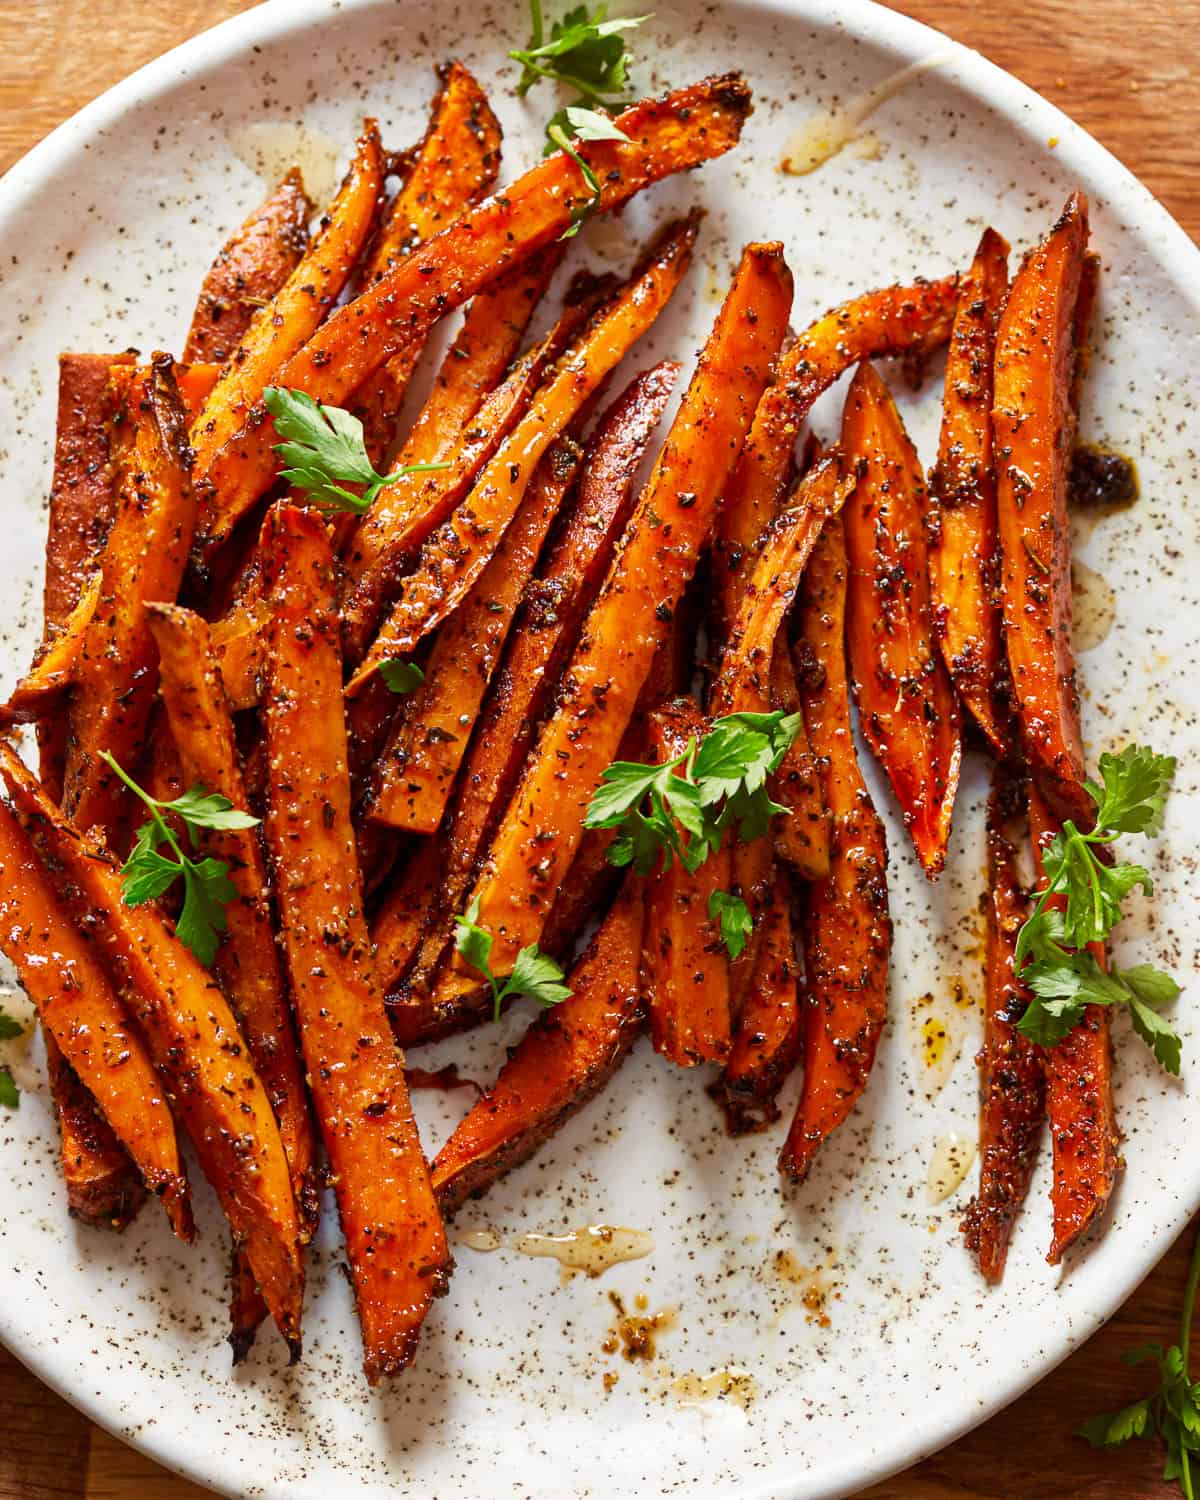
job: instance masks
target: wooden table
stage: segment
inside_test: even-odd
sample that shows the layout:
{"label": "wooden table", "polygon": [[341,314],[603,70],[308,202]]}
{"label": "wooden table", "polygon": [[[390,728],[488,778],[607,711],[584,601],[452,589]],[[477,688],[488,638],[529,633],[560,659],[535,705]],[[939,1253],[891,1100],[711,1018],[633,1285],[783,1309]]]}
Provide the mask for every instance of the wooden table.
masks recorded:
{"label": "wooden table", "polygon": [[[1200,238],[1200,109],[1187,45],[1196,24],[1192,0],[1092,0],[1083,8],[1068,0],[913,0],[899,8],[975,47],[1062,107],[1132,168],[1194,237]],[[1148,1500],[1178,1493],[1161,1482],[1161,1454],[1155,1445],[1136,1444],[1110,1454],[1097,1454],[1069,1435],[1081,1418],[1141,1395],[1147,1376],[1120,1363],[1121,1352],[1147,1340],[1174,1341],[1190,1236],[1184,1237],[1104,1330],[1034,1390],[962,1441],[870,1493],[870,1500]],[[3,0],[0,10],[0,171],[5,169],[56,124],[134,68],[200,30],[248,7],[243,0],[175,0],[168,6],[134,0]],[[0,1500],[197,1500],[201,1493],[94,1428],[0,1350]]]}

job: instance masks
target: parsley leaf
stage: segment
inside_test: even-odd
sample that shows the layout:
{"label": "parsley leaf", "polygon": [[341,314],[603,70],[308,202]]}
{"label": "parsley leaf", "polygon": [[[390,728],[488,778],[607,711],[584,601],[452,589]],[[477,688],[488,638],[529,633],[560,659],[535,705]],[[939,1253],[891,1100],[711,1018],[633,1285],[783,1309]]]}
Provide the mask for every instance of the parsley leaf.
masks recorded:
{"label": "parsley leaf", "polygon": [[2,1005],[0,1005],[0,1041],[11,1040],[22,1034],[24,1030],[23,1024],[7,1014]]}
{"label": "parsley leaf", "polygon": [[1132,1440],[1158,1437],[1166,1447],[1165,1480],[1178,1480],[1186,1500],[1194,1500],[1192,1466],[1200,1460],[1200,1382],[1192,1384],[1189,1369],[1190,1335],[1198,1283],[1200,1279],[1200,1233],[1194,1242],[1182,1310],[1179,1342],[1164,1349],[1156,1345],[1145,1346],[1125,1356],[1126,1362],[1135,1365],[1152,1359],[1157,1366],[1159,1387],[1156,1393],[1113,1412],[1093,1417],[1076,1429],[1076,1434],[1096,1448],[1116,1446]]}
{"label": "parsley leaf", "polygon": [[709,920],[719,920],[721,937],[731,959],[737,959],[744,950],[753,930],[753,921],[745,901],[740,896],[717,889],[710,893],[707,908]]}
{"label": "parsley leaf", "polygon": [[15,1109],[19,1107],[20,1092],[12,1076],[10,1068],[6,1065],[0,1065],[0,1104],[11,1109]]}
{"label": "parsley leaf", "polygon": [[[362,514],[368,509],[380,489],[407,475],[444,469],[447,463],[421,463],[404,466],[388,476],[377,473],[367,454],[361,421],[345,409],[319,404],[305,392],[272,386],[264,389],[263,400],[282,442],[273,446],[285,465],[279,476],[290,485],[307,493],[313,504],[326,511]],[[364,486],[361,495],[344,487],[354,483]]]}
{"label": "parsley leaf", "polygon": [[585,815],[585,827],[617,829],[617,837],[609,848],[608,861],[619,866],[632,865],[639,875],[649,875],[659,861],[665,871],[677,857],[689,872],[694,872],[720,847],[724,831],[733,826],[742,842],[764,835],[773,817],[787,811],[768,796],[765,780],[779,765],[799,730],[799,715],[769,714],[734,714],[716,720],[698,745],[690,744],[681,756],[661,765],[617,761],[605,769]]}
{"label": "parsley leaf", "polygon": [[1016,959],[1032,997],[1018,1028],[1041,1046],[1057,1046],[1080,1020],[1087,1005],[1126,1005],[1135,1033],[1150,1047],[1161,1066],[1177,1076],[1181,1065],[1181,1040],[1156,1009],[1176,998],[1181,990],[1172,977],[1148,965],[1107,972],[1088,948],[1104,942],[1122,917],[1122,901],[1137,887],[1152,895],[1151,875],[1142,864],[1109,863],[1096,852],[1122,832],[1157,832],[1161,827],[1165,803],[1176,762],[1145,747],[1130,745],[1118,755],[1104,754],[1100,759],[1101,784],[1086,783],[1097,808],[1096,828],[1084,834],[1069,820],[1042,853],[1043,881],[1034,909],[1017,936]]}
{"label": "parsley leaf", "polygon": [[632,59],[622,35],[644,24],[651,16],[607,19],[607,6],[601,5],[591,12],[585,3],[567,11],[561,21],[552,22],[549,41],[545,39],[540,0],[530,0],[531,34],[527,48],[510,50],[509,57],[523,65],[516,92],[522,97],[542,78],[574,88],[584,103],[609,104],[621,102],[628,88],[628,68]]}
{"label": "parsley leaf", "polygon": [[[234,807],[228,798],[196,786],[169,802],[156,799],[139,786],[106,750],[100,756],[150,811],[150,820],[139,827],[131,853],[122,867],[124,903],[132,908],[160,898],[181,876],[184,883],[183,903],[175,927],[176,936],[208,968],[215,958],[219,934],[227,928],[226,906],[238,896],[226,862],[209,857],[196,861],[183,850],[165,814],[175,812],[183,821],[193,848],[197,846],[199,829],[225,830],[244,829],[258,825],[258,819]],[[159,851],[166,848],[174,858]]]}
{"label": "parsley leaf", "polygon": [[568,136],[568,125],[572,134],[580,140],[612,140],[629,141],[629,137],[606,116],[580,107],[568,106],[554,115],[545,130],[550,144],[546,148],[547,155],[556,148],[563,150],[577,165],[591,196],[583,204],[572,206],[570,226],[559,238],[566,239],[573,238],[598,206],[601,198],[601,186],[592,169],[575,148]]}
{"label": "parsley leaf", "polygon": [[523,994],[548,1008],[570,997],[572,990],[562,982],[565,976],[557,963],[532,943],[518,951],[511,975],[503,982],[494,975],[490,965],[493,935],[477,925],[479,902],[476,897],[463,913],[455,917],[457,952],[487,980],[493,996],[493,1019],[499,1021],[503,1000]]}
{"label": "parsley leaf", "polygon": [[415,663],[398,658],[382,661],[380,665],[380,673],[387,688],[394,694],[405,694],[413,692],[425,679],[425,675],[421,667]]}

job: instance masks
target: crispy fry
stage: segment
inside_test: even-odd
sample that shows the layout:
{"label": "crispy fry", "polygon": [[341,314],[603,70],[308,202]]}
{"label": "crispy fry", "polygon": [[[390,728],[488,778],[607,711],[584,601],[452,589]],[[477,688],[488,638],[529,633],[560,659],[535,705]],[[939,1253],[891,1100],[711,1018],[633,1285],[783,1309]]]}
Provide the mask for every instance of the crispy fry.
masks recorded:
{"label": "crispy fry", "polygon": [[723,1109],[730,1135],[761,1132],[781,1117],[776,1096],[798,1060],[801,1046],[801,1012],[797,985],[793,935],[788,893],[784,879],[777,873],[770,903],[761,921],[763,930],[748,995],[739,1016],[727,1062],[711,1092]]}
{"label": "crispy fry", "polygon": [[70,1216],[92,1227],[105,1227],[120,1231],[133,1221],[147,1195],[142,1178],[91,1095],[72,1070],[50,1033],[42,1028],[50,1089],[60,1129],[60,1155]]}
{"label": "crispy fry", "polygon": [[[392,202],[371,250],[359,284],[365,288],[377,283],[397,263],[472,205],[493,186],[499,169],[501,129],[481,87],[462,63],[454,62],[439,71],[440,88],[431,108],[430,123],[407,177]],[[419,336],[395,354],[362,384],[346,404],[363,420],[368,455],[378,465],[395,442],[398,413],[425,340]]]}
{"label": "crispy fry", "polygon": [[1007,242],[992,229],[985,230],[971,267],[964,278],[947,359],[938,460],[929,480],[931,519],[928,563],[934,635],[958,693],[1001,760],[1012,753],[1008,671],[999,600],[999,553],[991,411],[995,331],[1007,289]]}
{"label": "crispy fry", "polygon": [[176,364],[175,373],[179,393],[189,424],[193,422],[221,376],[221,366],[214,363],[194,363],[188,365]]}
{"label": "crispy fry", "polygon": [[[388,890],[371,928],[380,985],[388,999],[389,1009],[400,1005],[404,997],[396,993],[407,974],[425,933],[441,909],[439,889],[445,862],[445,852],[440,838],[432,838],[420,843]],[[397,1031],[397,1039],[403,1046],[412,1045],[414,1040]]]}
{"label": "crispy fry", "polygon": [[258,309],[277,294],[297,265],[307,245],[307,222],[312,209],[298,168],[293,168],[226,242],[204,278],[181,360],[186,364],[205,362],[222,364],[232,356]]}
{"label": "crispy fry", "polygon": [[957,275],[936,280],[870,292],[843,303],[813,323],[782,357],[774,383],[765,392],[730,482],[719,526],[714,562],[718,597],[723,603],[725,623],[731,621],[739,602],[739,578],[759,536],[778,510],[793,468],[795,443],[814,402],[844,373],[862,360],[890,354],[923,355],[943,345],[949,336],[958,292]]}
{"label": "crispy fry", "polygon": [[1070,554],[1066,483],[1075,423],[1071,399],[1078,337],[1076,314],[1088,238],[1087,199],[1075,194],[1047,238],[1026,256],[1013,281],[997,332],[993,421],[998,462],[997,488],[1004,624],[1016,706],[1025,753],[1043,796],[1057,816],[1073,819],[1081,828],[1091,827],[1094,809],[1082,783],[1085,776],[1072,644]]}
{"label": "crispy fry", "polygon": [[[1112,1057],[1109,1008],[1089,1004],[1077,1026],[1057,1046],[1040,1049],[1046,1077],[1046,1106],[1053,1156],[1052,1189],[1053,1237],[1046,1261],[1058,1265],[1066,1251],[1105,1210],[1123,1165],[1112,1091]],[[1030,831],[1040,880],[1043,876],[1040,853],[1060,830],[1060,823],[1036,783],[1029,788]],[[1108,968],[1104,944],[1094,944],[1090,948],[1101,968]]]}
{"label": "crispy fry", "polygon": [[[531,258],[491,288],[480,292],[467,309],[462,328],[442,362],[432,390],[397,456],[393,467],[449,461],[478,413],[478,426],[500,438],[505,431],[484,407],[504,376],[545,287],[561,259],[561,247],[553,246]],[[384,488],[356,527],[342,558],[347,579],[342,606],[344,648],[352,661],[359,661],[394,586],[398,562],[419,545],[461,496],[438,474],[413,473]],[[545,346],[534,356],[541,362],[553,357]]]}
{"label": "crispy fry", "polygon": [[[226,863],[239,897],[226,908],[227,931],[215,958],[214,972],[233,1004],[242,1031],[277,1118],[300,1215],[301,1239],[307,1242],[315,1228],[317,1211],[313,1133],[295,1034],[275,943],[264,861],[257,829],[205,830],[200,844],[205,853]],[[159,650],[161,697],[186,784],[224,795],[236,808],[245,809],[246,798],[230,714],[219,674],[213,663],[208,628],[198,615],[174,605],[157,604],[149,607],[150,626]]]}
{"label": "crispy fry", "polygon": [[883,830],[858,767],[851,730],[844,641],[848,568],[843,533],[844,514],[828,523],[812,554],[802,588],[796,666],[807,730],[822,768],[826,803],[833,817],[830,876],[810,887],[803,926],[807,995],[802,1022],[805,1073],[801,1097],[778,1163],[781,1173],[795,1181],[803,1180],[821,1143],[846,1119],[866,1086],[886,1014],[888,963],[891,941],[886,882],[887,849]]}
{"label": "crispy fry", "polygon": [[[0,895],[0,946],[16,968],[48,1037],[54,1037],[58,1052],[103,1112],[106,1121],[137,1167],[145,1186],[160,1199],[178,1237],[190,1241],[193,1232],[187,1177],[179,1153],[171,1115],[149,1057],[88,943],[61,911],[50,883],[17,819],[6,803],[0,800],[0,866],[6,875]],[[86,1191],[74,1193],[70,1206],[85,1218],[112,1217],[109,1175],[98,1180],[90,1174]],[[107,1143],[99,1142],[101,1158],[107,1154]]]}
{"label": "crispy fry", "polygon": [[7,702],[0,710],[0,723],[11,724],[32,722],[44,718],[55,708],[57,700],[75,679],[84,636],[96,612],[101,592],[101,574],[97,569],[84,586],[75,607],[63,622],[58,634],[46,638],[29,671],[20,679]]}
{"label": "crispy fry", "polygon": [[510,1055],[492,1088],[477,1102],[439,1154],[431,1170],[438,1201],[446,1213],[452,1213],[469,1195],[481,1193],[501,1175],[530,1157],[561,1124],[601,1090],[634,1042],[645,1018],[637,971],[643,931],[643,896],[640,880],[629,876],[614,907],[584,955],[569,975],[572,996],[539,1016]]}
{"label": "crispy fry", "polygon": [[[434,322],[530,254],[555,241],[566,230],[586,188],[575,162],[558,152],[401,261],[387,276],[336,315],[278,372],[277,384],[304,391],[327,404],[339,404],[399,348],[417,338]],[[675,91],[661,100],[640,102],[622,113],[616,122],[631,142],[583,142],[579,150],[601,182],[601,209],[613,209],[656,180],[725,153],[735,145],[751,106],[749,90],[739,74],[727,74]],[[208,547],[215,547],[269,485],[277,469],[273,423],[262,420],[260,407],[251,407],[244,424],[214,455],[205,477],[221,499],[221,517],[208,532]]]}
{"label": "crispy fry", "polygon": [[103,845],[69,825],[9,746],[0,740],[0,773],[43,864],[62,868],[78,903],[75,918],[86,919],[107,967],[119,983],[122,1001],[134,1019],[239,1243],[247,1255],[276,1322],[293,1352],[298,1355],[303,1278],[296,1207],[279,1131],[263,1085],[245,1053],[235,1018],[220,989],[150,906],[126,907],[119,873]]}
{"label": "crispy fry", "polygon": [[[785,861],[806,880],[823,879],[829,872],[830,815],[824,803],[817,763],[801,719],[796,737],[770,783],[771,797],[787,810],[787,815],[778,817],[774,827],[773,846],[776,857]],[[770,707],[790,714],[798,712],[800,704],[794,668],[782,631],[776,640],[770,668]]]}
{"label": "crispy fry", "polygon": [[984,1039],[978,1058],[981,1099],[980,1134],[980,1187],[963,1215],[962,1227],[966,1245],[976,1254],[982,1275],[993,1283],[1002,1277],[1012,1230],[1025,1199],[1037,1157],[1045,1116],[1045,1071],[1040,1050],[1016,1029],[1030,996],[1014,972],[1016,937],[1030,909],[1018,872],[1015,848],[1007,836],[1006,825],[1021,811],[1024,800],[1022,781],[1009,768],[995,767],[988,807],[988,878]]}
{"label": "crispy fry", "polygon": [[175,599],[183,576],[195,518],[184,420],[169,356],[157,355],[145,376],[145,396],[140,396],[141,378],[134,385],[137,404],[133,437],[122,456],[122,475],[117,512],[101,561],[103,582],[99,607],[84,635],[70,711],[68,754],[62,802],[64,816],[86,831],[100,825],[114,843],[129,793],[98,755],[106,749],[123,765],[130,766],[141,751],[154,695],[156,652],[145,617],[145,603]]}
{"label": "crispy fry", "polygon": [[190,437],[195,454],[195,478],[205,514],[197,538],[197,546],[207,557],[214,537],[223,538],[226,502],[219,477],[213,471],[214,459],[247,420],[264,389],[319,326],[347,282],[373,225],[383,185],[385,165],[375,121],[368,120],[358,141],[355,158],[322,229],[277,294],[259,310],[191,427]]}
{"label": "crispy fry", "polygon": [[379,766],[365,813],[374,820],[415,834],[433,834],[441,821],[485,695],[499,659],[522,593],[533,572],[548,531],[578,471],[583,449],[565,433],[543,455],[512,523],[472,590],[438,635],[425,667],[425,680],[409,696]]}
{"label": "crispy fry", "polygon": [[944,866],[961,760],[958,703],[949,676],[932,639],[924,521],[924,480],[918,459],[887,388],[870,365],[863,364],[853,380],[843,416],[843,447],[847,464],[859,474],[857,490],[845,507],[845,537],[849,564],[848,647],[853,683],[865,738],[888,775],[927,877],[936,880]]}
{"label": "crispy fry", "polygon": [[694,216],[670,226],[659,239],[646,261],[615,297],[598,312],[533,401],[529,411],[500,446],[459,508],[427,542],[414,572],[405,580],[397,603],[346,689],[352,696],[385,659],[407,654],[454,610],[482,572],[504,534],[543,453],[639,337],[653,324],[688,269],[699,222]]}
{"label": "crispy fry", "polygon": [[[519,949],[538,938],[561,881],[579,845],[587,803],[625,733],[659,644],[668,638],[672,614],[683,595],[714,520],[718,500],[781,341],[791,300],[791,282],[778,245],[748,246],[655,468],[637,503],[603,587],[586,617],[581,639],[562,684],[555,712],[546,723],[500,824],[475,892],[480,901],[478,922],[495,935],[491,962],[496,974],[508,973]],[[463,971],[446,975],[447,989],[462,985]]]}
{"label": "crispy fry", "polygon": [[442,1291],[451,1260],[409,1103],[401,1056],[392,1044],[363,913],[351,818],[332,559],[324,522],[314,513],[285,505],[274,510],[267,562],[274,603],[266,718],[270,768],[266,830],[274,865],[285,952],[315,1109],[332,1169],[363,1336],[365,1370],[371,1383],[404,1368],[413,1358],[420,1327],[433,1296]]}
{"label": "crispy fry", "polygon": [[[725,1060],[730,1044],[729,963],[718,925],[708,917],[708,900],[715,890],[728,890],[732,879],[729,845],[712,854],[696,873],[689,873],[677,859],[669,869],[652,872],[645,885],[646,928],[641,969],[655,1050],[680,1067]],[[697,745],[711,726],[693,699],[673,699],[650,715],[649,762],[662,765],[684,753],[690,742]]]}
{"label": "crispy fry", "polygon": [[[50,642],[75,610],[88,580],[92,577],[115,509],[111,427],[120,402],[112,376],[114,364],[127,376],[133,364],[133,355],[66,354],[60,355],[56,439],[48,521],[44,594],[44,641]],[[39,770],[54,799],[61,800],[67,737],[66,715],[52,715],[38,724]]]}

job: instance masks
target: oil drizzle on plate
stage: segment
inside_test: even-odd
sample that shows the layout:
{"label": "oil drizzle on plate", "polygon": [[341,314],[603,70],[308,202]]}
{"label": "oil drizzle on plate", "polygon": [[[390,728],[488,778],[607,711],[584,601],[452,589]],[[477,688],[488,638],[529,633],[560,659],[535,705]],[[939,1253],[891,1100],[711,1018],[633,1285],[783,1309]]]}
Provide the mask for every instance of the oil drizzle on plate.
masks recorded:
{"label": "oil drizzle on plate", "polygon": [[1099,646],[1110,633],[1116,618],[1117,600],[1115,590],[1101,574],[1076,557],[1072,562],[1072,642],[1077,652],[1087,652]]}
{"label": "oil drizzle on plate", "polygon": [[976,1155],[976,1146],[973,1140],[953,1130],[938,1138],[935,1143],[927,1175],[927,1184],[930,1202],[936,1204],[943,1202],[955,1193],[967,1175]]}
{"label": "oil drizzle on plate", "polygon": [[731,1366],[703,1375],[696,1372],[687,1372],[672,1381],[671,1390],[680,1406],[692,1407],[718,1400],[746,1409],[759,1393],[757,1382],[747,1369],[737,1366]]}
{"label": "oil drizzle on plate", "polygon": [[483,1228],[460,1231],[455,1241],[467,1248],[481,1252],[490,1252],[504,1247],[534,1258],[551,1258],[558,1261],[564,1278],[582,1273],[594,1278],[615,1265],[643,1258],[651,1254],[655,1248],[653,1236],[647,1231],[621,1226],[591,1225],[559,1235],[528,1232],[506,1240],[495,1229]]}
{"label": "oil drizzle on plate", "polygon": [[339,148],[333,138],[314,128],[287,121],[257,121],[231,131],[228,138],[235,153],[246,166],[261,177],[268,188],[273,188],[293,166],[299,167],[309,196],[318,209],[323,209],[332,197],[337,185],[336,165]]}
{"label": "oil drizzle on plate", "polygon": [[947,54],[933,54],[895,72],[873,88],[827,110],[812,114],[789,138],[779,167],[785,174],[797,176],[807,175],[853,145],[855,154],[868,159],[879,159],[884,145],[875,132],[862,133],[862,127],[874,112],[924,72],[939,66],[949,59]]}

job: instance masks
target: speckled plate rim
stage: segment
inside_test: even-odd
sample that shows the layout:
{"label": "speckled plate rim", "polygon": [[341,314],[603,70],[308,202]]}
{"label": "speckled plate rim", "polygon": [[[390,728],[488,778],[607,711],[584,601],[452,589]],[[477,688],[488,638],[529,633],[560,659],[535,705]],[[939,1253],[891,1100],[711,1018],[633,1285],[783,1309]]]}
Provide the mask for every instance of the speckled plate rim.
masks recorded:
{"label": "speckled plate rim", "polygon": [[[1158,262],[1176,290],[1192,303],[1200,319],[1200,249],[1136,177],[1065,113],[974,50],[917,21],[868,0],[741,0],[742,5],[782,20],[838,25],[848,36],[893,52],[901,64],[939,52],[946,72],[964,92],[1002,118],[1039,153],[1056,136],[1056,162],[1085,178],[1103,181],[1108,207],[1155,235]],[[309,25],[330,20],[330,0],[270,0],[204,31],[136,71],[66,120],[0,178],[0,236],[64,165],[133,107],[148,103],[199,68],[211,71],[253,48],[303,32]],[[851,1455],[819,1476],[823,1500],[834,1500],[887,1478],[958,1438],[996,1413],[1052,1371],[1078,1345],[1064,1327],[1061,1338],[996,1385],[987,1400],[953,1416],[937,1403],[885,1454],[870,1459]],[[30,1357],[23,1349],[21,1319],[0,1300],[0,1341],[33,1373],[94,1423],[173,1471],[205,1487],[236,1497],[239,1492],[203,1468],[201,1455],[186,1453],[167,1435],[130,1440],[100,1394],[89,1394],[77,1364],[50,1343]],[[1200,1204],[1200,1159],[1194,1179],[1177,1198],[1175,1210],[1135,1243],[1131,1235],[1121,1274],[1110,1281],[1103,1305],[1089,1308],[1098,1330],[1162,1258]],[[744,1500],[792,1500],[814,1494],[811,1475],[798,1474],[794,1482],[748,1482]],[[371,6],[377,0],[341,0],[337,8],[347,12]]]}

